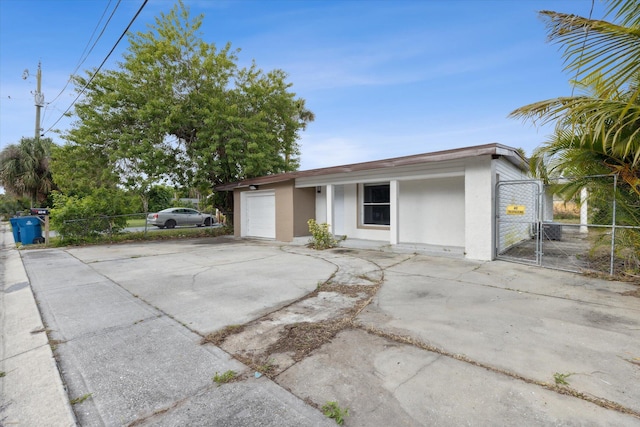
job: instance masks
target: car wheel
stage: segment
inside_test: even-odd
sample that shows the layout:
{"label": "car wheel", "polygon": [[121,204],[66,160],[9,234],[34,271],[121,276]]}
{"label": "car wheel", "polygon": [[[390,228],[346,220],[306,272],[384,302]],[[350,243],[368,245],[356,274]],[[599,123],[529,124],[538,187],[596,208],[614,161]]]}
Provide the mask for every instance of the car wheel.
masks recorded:
{"label": "car wheel", "polygon": [[165,227],[169,229],[171,229],[175,228],[176,224],[176,221],[171,219],[165,222]]}
{"label": "car wheel", "polygon": [[212,225],[212,221],[210,217],[207,217],[204,222],[205,227],[206,226],[210,226]]}

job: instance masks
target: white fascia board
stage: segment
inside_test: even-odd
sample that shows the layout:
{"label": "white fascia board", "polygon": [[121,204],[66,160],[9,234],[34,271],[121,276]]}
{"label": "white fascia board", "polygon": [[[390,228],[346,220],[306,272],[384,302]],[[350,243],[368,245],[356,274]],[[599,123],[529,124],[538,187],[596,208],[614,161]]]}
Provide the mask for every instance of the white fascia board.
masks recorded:
{"label": "white fascia board", "polygon": [[369,183],[394,180],[403,181],[464,176],[465,166],[463,159],[458,161],[443,162],[424,164],[405,166],[392,168],[383,168],[365,171],[359,171],[309,177],[300,177],[295,179],[295,187],[300,188],[313,187],[329,185],[338,185],[362,183]]}

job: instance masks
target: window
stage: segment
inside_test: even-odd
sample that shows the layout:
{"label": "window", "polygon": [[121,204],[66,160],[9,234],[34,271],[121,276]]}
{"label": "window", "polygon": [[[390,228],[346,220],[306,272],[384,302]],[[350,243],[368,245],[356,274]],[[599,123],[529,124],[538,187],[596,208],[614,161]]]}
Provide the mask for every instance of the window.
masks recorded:
{"label": "window", "polygon": [[390,188],[389,184],[363,184],[363,225],[390,225]]}

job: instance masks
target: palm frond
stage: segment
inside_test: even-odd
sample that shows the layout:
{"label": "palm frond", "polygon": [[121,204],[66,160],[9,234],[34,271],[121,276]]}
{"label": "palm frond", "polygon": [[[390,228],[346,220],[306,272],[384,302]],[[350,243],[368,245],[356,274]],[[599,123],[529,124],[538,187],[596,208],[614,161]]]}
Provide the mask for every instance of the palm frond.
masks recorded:
{"label": "palm frond", "polygon": [[620,88],[629,82],[640,70],[640,29],[637,25],[627,26],[625,22],[637,23],[637,6],[626,5],[626,10],[631,9],[636,14],[624,19],[621,25],[605,21],[585,18],[580,16],[549,11],[543,11],[539,13],[547,22],[548,37],[550,41],[563,45],[563,56],[565,60],[565,70],[575,73],[577,80],[598,74],[604,76],[604,81],[609,88]]}

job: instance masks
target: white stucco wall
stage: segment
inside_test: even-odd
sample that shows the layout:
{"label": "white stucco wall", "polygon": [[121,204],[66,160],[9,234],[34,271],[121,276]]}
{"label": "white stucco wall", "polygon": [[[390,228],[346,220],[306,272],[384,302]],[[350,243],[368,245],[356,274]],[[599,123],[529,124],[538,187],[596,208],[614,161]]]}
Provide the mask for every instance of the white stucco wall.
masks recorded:
{"label": "white stucco wall", "polygon": [[465,242],[465,257],[480,260],[492,260],[494,249],[494,203],[495,165],[490,156],[479,157],[467,159],[465,163],[465,218],[464,222]]}
{"label": "white stucco wall", "polygon": [[416,243],[420,244],[463,247],[465,243],[464,223],[465,219],[465,182],[464,177],[451,177],[400,182],[399,200],[399,237],[400,243]]}

